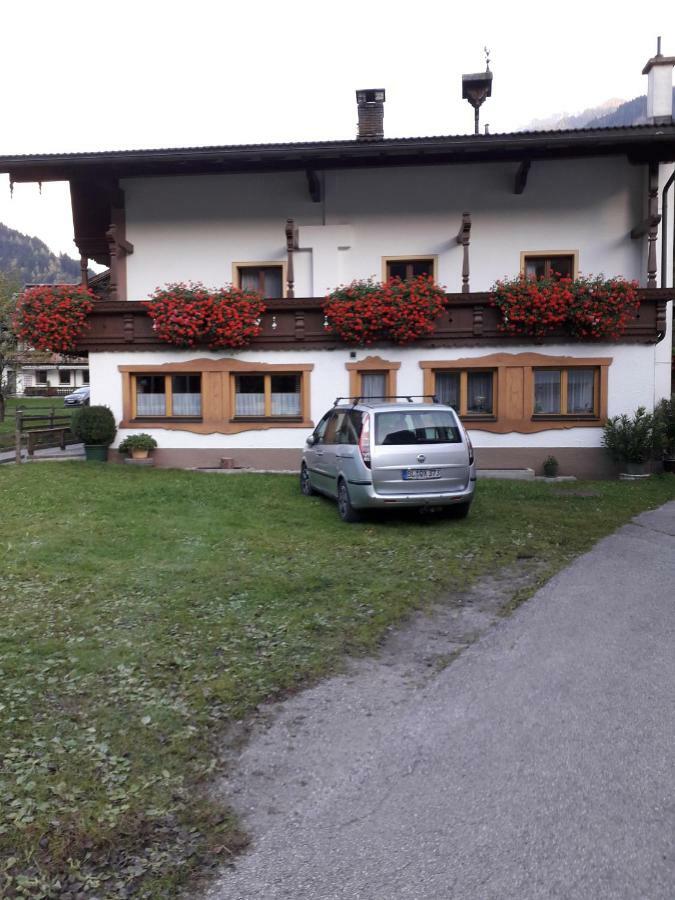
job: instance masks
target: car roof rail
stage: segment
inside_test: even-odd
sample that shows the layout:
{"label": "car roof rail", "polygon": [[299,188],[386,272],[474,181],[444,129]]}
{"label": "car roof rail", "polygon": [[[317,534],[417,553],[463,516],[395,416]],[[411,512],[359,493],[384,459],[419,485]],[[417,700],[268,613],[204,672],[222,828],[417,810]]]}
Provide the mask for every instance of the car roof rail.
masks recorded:
{"label": "car roof rail", "polygon": [[362,396],[346,397],[336,397],[333,406],[336,407],[343,401],[355,406],[360,403],[369,404],[375,401],[381,401],[404,400],[412,404],[417,399],[430,399],[432,403],[440,403],[436,394],[429,394],[417,395],[408,394],[404,395],[390,395],[372,396],[366,397]]}

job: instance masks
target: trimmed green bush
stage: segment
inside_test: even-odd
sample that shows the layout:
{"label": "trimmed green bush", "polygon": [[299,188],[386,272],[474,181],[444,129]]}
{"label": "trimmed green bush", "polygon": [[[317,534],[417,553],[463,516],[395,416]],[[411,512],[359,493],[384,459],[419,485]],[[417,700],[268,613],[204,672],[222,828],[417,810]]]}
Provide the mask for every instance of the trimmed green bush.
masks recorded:
{"label": "trimmed green bush", "polygon": [[661,456],[663,449],[663,428],[657,415],[649,413],[641,405],[632,417],[624,414],[609,419],[604,427],[602,442],[614,461],[639,464]]}
{"label": "trimmed green bush", "polygon": [[109,446],[113,441],[117,430],[114,416],[110,409],[104,406],[83,407],[74,414],[72,422],[72,429],[75,435],[86,445],[96,445]]}

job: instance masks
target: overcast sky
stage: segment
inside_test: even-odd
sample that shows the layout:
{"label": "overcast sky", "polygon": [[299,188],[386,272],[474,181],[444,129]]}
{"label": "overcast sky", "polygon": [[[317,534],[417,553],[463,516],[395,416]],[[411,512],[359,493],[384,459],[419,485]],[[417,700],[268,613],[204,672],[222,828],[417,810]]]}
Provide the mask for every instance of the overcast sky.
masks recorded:
{"label": "overcast sky", "polygon": [[[3,38],[0,56],[2,123],[0,155],[8,154],[344,138],[355,136],[355,89],[381,86],[386,89],[385,130],[387,137],[463,133],[473,129],[473,111],[461,97],[461,74],[484,69],[483,45],[490,47],[494,92],[480,115],[493,132],[511,130],[556,112],[577,112],[615,97],[629,99],[647,91],[642,66],[655,53],[657,33],[663,35],[663,52],[675,55],[675,4],[670,0],[652,0],[637,7],[629,3],[569,0],[564,4],[494,0],[405,0],[276,0],[118,0],[114,3],[97,0],[25,0],[3,3],[1,15]],[[0,222],[45,240],[52,249],[75,255],[67,185],[56,184],[17,185],[10,201],[8,182],[0,175]]]}

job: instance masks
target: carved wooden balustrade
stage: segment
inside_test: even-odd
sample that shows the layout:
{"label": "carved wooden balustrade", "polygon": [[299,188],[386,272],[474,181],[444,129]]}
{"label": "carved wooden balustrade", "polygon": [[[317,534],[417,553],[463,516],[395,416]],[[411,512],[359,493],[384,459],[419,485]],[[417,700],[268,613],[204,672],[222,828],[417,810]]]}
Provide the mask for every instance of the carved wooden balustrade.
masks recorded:
{"label": "carved wooden balustrade", "polygon": [[[323,310],[323,298],[267,299],[267,309],[262,319],[262,332],[249,346],[254,350],[336,349],[347,346],[327,328]],[[499,331],[500,315],[498,310],[490,304],[490,294],[482,292],[448,294],[445,311],[437,321],[435,332],[415,343],[425,347],[536,343],[531,338],[506,336]],[[162,341],[155,334],[145,305],[139,302],[102,300],[96,304],[89,320],[91,327],[78,344],[78,351],[167,350],[172,346]],[[657,343],[665,335],[667,302],[675,297],[673,289],[639,289],[641,305],[638,316],[629,323],[620,343]],[[548,336],[537,343],[573,342],[570,337],[562,334]]]}

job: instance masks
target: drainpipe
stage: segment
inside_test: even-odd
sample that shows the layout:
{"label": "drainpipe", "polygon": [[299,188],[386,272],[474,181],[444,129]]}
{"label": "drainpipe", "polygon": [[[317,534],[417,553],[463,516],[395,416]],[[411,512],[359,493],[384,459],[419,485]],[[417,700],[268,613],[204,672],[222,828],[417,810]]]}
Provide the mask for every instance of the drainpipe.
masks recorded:
{"label": "drainpipe", "polygon": [[[661,252],[661,288],[667,287],[667,251],[668,247],[667,243],[668,229],[668,191],[675,181],[675,169],[662,189],[662,232],[661,239],[662,243]],[[672,277],[671,286],[675,287],[675,227],[674,230],[673,238],[672,269]]]}

